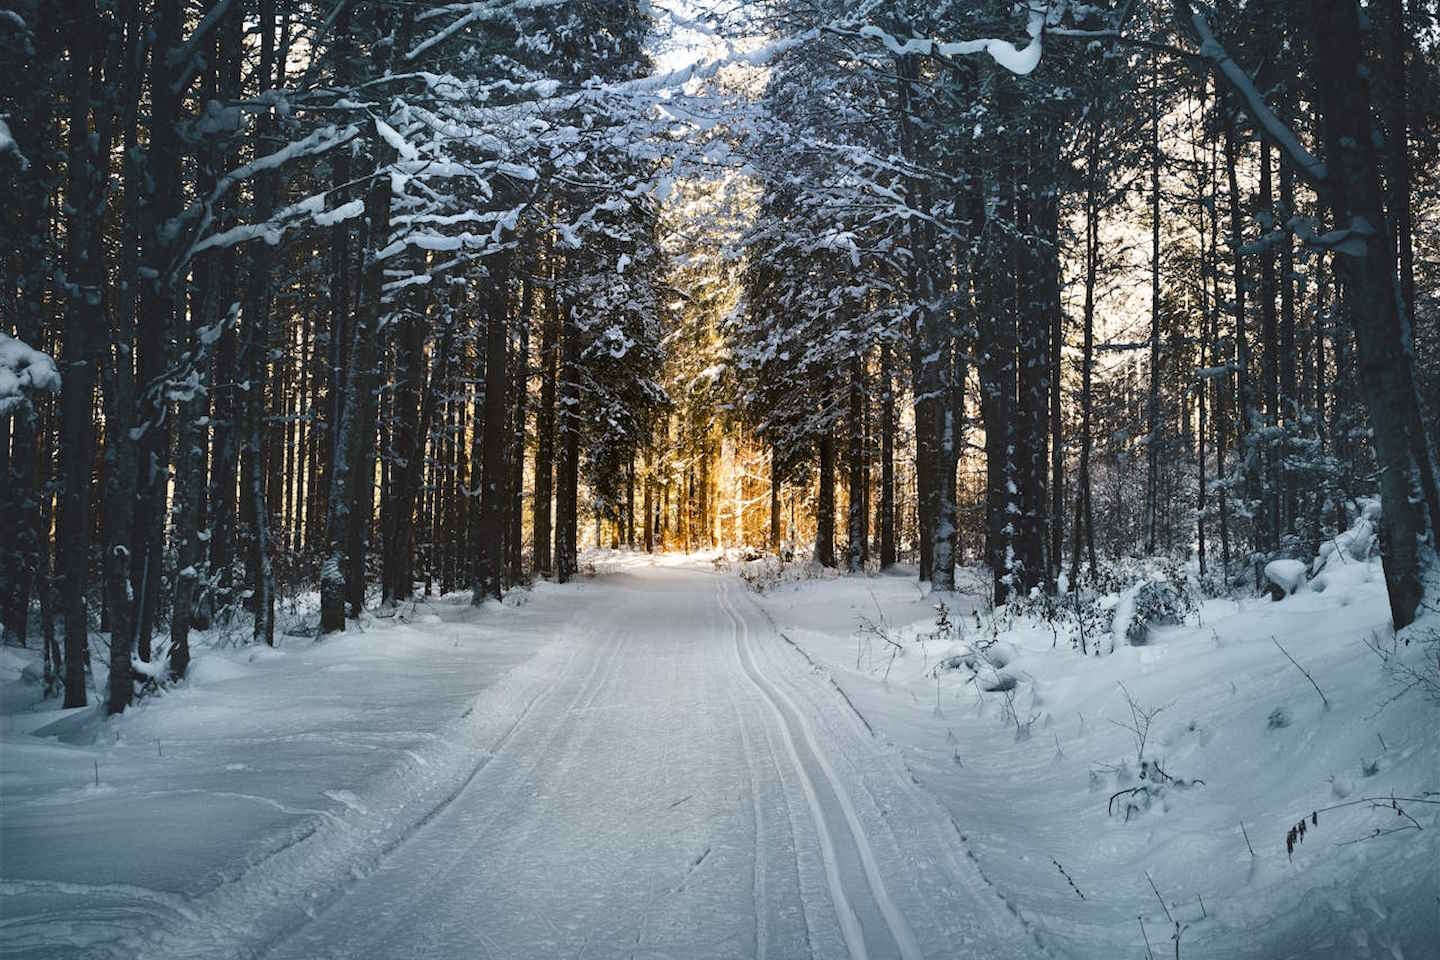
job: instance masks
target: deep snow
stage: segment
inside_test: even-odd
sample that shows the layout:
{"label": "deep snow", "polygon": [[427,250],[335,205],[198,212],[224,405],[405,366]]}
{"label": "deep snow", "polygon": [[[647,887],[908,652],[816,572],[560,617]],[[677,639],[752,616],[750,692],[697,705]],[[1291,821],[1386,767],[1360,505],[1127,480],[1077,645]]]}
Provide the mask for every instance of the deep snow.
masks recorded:
{"label": "deep snow", "polygon": [[[1327,567],[1322,581],[1276,603],[1266,598],[1210,600],[1183,625],[1158,629],[1144,646],[1121,644],[1099,656],[1083,657],[1043,622],[1025,619],[1010,626],[966,595],[947,599],[962,635],[949,642],[935,642],[935,604],[906,572],[862,578],[830,578],[775,585],[761,599],[782,633],[806,651],[960,823],[981,870],[1009,899],[1053,956],[1081,958],[1146,957],[1146,936],[1155,956],[1174,956],[1174,921],[1181,923],[1182,958],[1440,958],[1440,805],[1400,804],[1424,830],[1415,830],[1392,810],[1364,804],[1321,814],[1290,858],[1285,842],[1288,829],[1315,810],[1362,797],[1412,796],[1440,800],[1440,707],[1415,691],[1391,702],[1397,687],[1365,642],[1390,635],[1380,561],[1353,559]],[[1146,711],[1156,709],[1145,758],[1192,785],[1167,785],[1155,801],[1126,815],[1127,794],[1107,813],[1111,794],[1142,784],[1125,691]],[[1329,708],[1274,640],[1312,675],[1330,702]],[[978,670],[936,668],[947,657],[976,662]],[[900,642],[900,652],[865,626],[862,617]],[[985,692],[1001,678],[1014,678],[1013,691]],[[988,656],[975,657],[976,641],[995,641]],[[1440,628],[1433,614],[1417,631]],[[1369,837],[1399,825],[1403,832]]]}
{"label": "deep snow", "polygon": [[[1422,829],[1363,838],[1407,821],[1366,803],[1322,814],[1290,859],[1284,834],[1309,811],[1365,796],[1440,796],[1436,708],[1415,693],[1386,704],[1395,688],[1361,638],[1384,633],[1386,607],[1378,563],[1354,557],[1324,565],[1323,593],[1304,585],[1284,600],[1218,600],[1133,647],[1117,625],[1115,652],[1083,658],[1045,624],[979,608],[983,579],[947,601],[955,634],[934,638],[935,604],[910,573],[812,579],[805,564],[759,595],[713,555],[653,558],[625,552],[590,555],[596,578],[563,587],[544,585],[475,611],[464,597],[443,598],[323,641],[284,637],[280,650],[217,647],[218,635],[201,637],[189,680],[113,720],[39,701],[30,651],[1,651],[0,955],[11,957],[948,957],[1134,957],[1174,955],[1172,917],[1181,924],[1181,957],[1430,957],[1440,955],[1440,806],[1404,806]],[[1144,757],[1191,786],[1167,785],[1147,806],[1129,793],[1107,814],[1107,799],[1142,782],[1122,685],[1154,718]],[[1271,638],[1315,677],[1329,708]]]}

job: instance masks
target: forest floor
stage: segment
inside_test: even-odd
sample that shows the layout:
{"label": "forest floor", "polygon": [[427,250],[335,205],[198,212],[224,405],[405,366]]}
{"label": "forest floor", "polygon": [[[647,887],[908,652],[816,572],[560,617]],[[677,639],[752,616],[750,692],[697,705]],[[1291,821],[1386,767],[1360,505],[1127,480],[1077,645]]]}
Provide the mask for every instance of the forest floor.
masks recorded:
{"label": "forest floor", "polygon": [[[1393,687],[1361,639],[1386,622],[1378,565],[1359,564],[1342,585],[1282,600],[1216,600],[1148,644],[1084,658],[1037,619],[1000,623],[966,594],[949,599],[954,631],[935,639],[933,602],[907,574],[801,580],[752,591],[712,554],[686,558],[595,554],[596,576],[562,587],[545,584],[477,610],[461,595],[420,603],[321,642],[285,636],[278,651],[227,646],[219,634],[204,637],[188,680],[112,720],[40,701],[30,651],[0,651],[0,957],[524,958],[529,957],[1127,957],[1174,956],[1174,922],[1180,922],[1182,957],[1428,957],[1440,937],[1440,807],[1401,804],[1416,822],[1365,803],[1323,813],[1290,859],[1284,834],[1303,814],[1348,800],[1440,790],[1434,707],[1414,693],[1382,708]],[[1151,802],[1106,814],[1110,794],[1141,784],[1122,683],[1153,718],[1146,755],[1191,784],[1124,796]],[[1272,634],[1313,675],[1330,707],[1270,640]]]}

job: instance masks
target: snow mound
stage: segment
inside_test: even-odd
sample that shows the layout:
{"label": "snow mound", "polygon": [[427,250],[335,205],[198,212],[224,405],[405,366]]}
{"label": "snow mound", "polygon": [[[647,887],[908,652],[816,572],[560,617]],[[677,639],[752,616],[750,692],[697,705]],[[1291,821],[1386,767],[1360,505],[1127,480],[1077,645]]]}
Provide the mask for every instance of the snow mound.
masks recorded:
{"label": "snow mound", "polygon": [[248,676],[252,671],[228,658],[212,653],[195,659],[186,670],[186,680],[193,685],[209,685]]}
{"label": "snow mound", "polygon": [[1321,544],[1316,558],[1311,567],[1312,573],[1317,574],[1338,565],[1342,565],[1354,561],[1363,562],[1379,554],[1377,526],[1380,521],[1380,506],[1378,500],[1363,497],[1358,503],[1359,515],[1350,528]]}
{"label": "snow mound", "polygon": [[1278,559],[1268,563],[1264,569],[1264,574],[1267,581],[1280,591],[1278,599],[1295,594],[1305,583],[1307,565],[1301,561],[1292,559]]}

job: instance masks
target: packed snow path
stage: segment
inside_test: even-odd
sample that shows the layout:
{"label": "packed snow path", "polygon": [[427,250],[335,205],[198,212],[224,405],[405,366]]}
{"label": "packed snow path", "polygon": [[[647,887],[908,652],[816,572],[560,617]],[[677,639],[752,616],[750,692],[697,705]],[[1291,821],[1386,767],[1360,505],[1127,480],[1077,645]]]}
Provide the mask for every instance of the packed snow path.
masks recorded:
{"label": "packed snow path", "polygon": [[[591,597],[587,631],[552,644],[538,683],[489,749],[472,754],[453,791],[444,791],[409,825],[386,820],[379,832],[394,831],[376,856],[347,864],[336,848],[356,845],[339,830],[319,859],[349,875],[329,892],[306,889],[316,859],[256,867],[257,876],[195,908],[190,920],[150,945],[157,956],[257,952],[276,958],[629,957],[902,958],[1025,955],[1036,947],[967,858],[955,825],[812,665],[776,633],[735,580],[689,569],[648,568],[617,575]],[[264,908],[264,900],[300,902],[309,894],[321,902],[285,923]]]}

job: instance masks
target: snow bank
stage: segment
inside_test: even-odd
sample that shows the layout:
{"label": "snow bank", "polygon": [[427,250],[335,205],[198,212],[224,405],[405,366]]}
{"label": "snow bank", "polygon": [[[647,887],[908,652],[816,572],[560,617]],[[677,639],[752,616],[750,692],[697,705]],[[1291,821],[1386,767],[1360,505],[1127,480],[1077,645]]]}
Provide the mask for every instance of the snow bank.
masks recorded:
{"label": "snow bank", "polygon": [[[574,602],[578,586],[537,592],[531,603],[474,612],[467,595],[403,606],[397,616],[315,642],[282,636],[282,648],[234,647],[220,630],[191,634],[195,657],[182,683],[146,697],[119,718],[105,719],[97,706],[64,711],[33,682],[39,650],[0,649],[0,916],[0,953],[42,960],[122,956],[230,956],[263,932],[288,924],[346,882],[464,778],[555,665],[545,661],[585,607]],[[91,637],[97,685],[104,686],[105,636]]]}
{"label": "snow bank", "polygon": [[[778,585],[757,598],[782,630],[824,668],[875,731],[878,743],[898,747],[917,779],[949,808],[979,866],[1052,955],[1083,960],[1148,955],[1137,915],[1156,955],[1173,952],[1171,915],[1183,925],[1180,952],[1186,958],[1382,958],[1432,956],[1440,934],[1435,902],[1440,805],[1399,803],[1422,829],[1361,797],[1423,797],[1440,788],[1440,743],[1434,736],[1435,708],[1416,692],[1389,703],[1398,687],[1363,641],[1388,634],[1388,603],[1369,535],[1379,515],[1363,503],[1354,528],[1334,540],[1321,565],[1329,590],[1302,590],[1278,605],[1265,598],[1209,600],[1155,645],[1116,644],[1113,654],[1081,657],[1044,618],[993,616],[979,594],[951,604],[951,638],[935,642],[936,612],[912,581],[872,577]],[[1289,854],[1286,833],[1313,810],[1318,820]],[[897,655],[860,620],[882,623],[902,649]],[[1110,595],[1116,625],[1128,620],[1122,609],[1135,588]],[[1330,706],[1270,639],[1274,636],[1315,680]]]}

